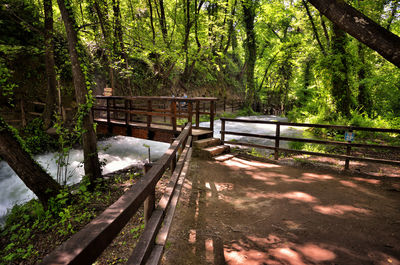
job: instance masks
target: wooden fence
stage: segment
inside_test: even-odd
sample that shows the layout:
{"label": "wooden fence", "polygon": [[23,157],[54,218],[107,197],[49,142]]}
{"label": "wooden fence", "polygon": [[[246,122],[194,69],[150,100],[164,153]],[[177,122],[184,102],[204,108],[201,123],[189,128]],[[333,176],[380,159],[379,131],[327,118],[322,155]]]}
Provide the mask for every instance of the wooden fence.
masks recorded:
{"label": "wooden fence", "polygon": [[[54,251],[44,258],[42,264],[92,264],[103,251],[112,241],[137,211],[140,206],[144,203],[146,224],[145,228],[127,263],[128,264],[158,264],[162,256],[165,246],[175,209],[187,170],[191,155],[191,138],[190,133],[192,125],[188,123],[177,138],[171,145],[164,155],[156,162],[152,166],[141,179],[126,192],[113,204],[100,215],[73,236]],[[155,198],[155,186],[168,167],[172,173],[169,183],[164,194],[158,203],[156,208],[154,204]]]}
{"label": "wooden fence", "polygon": [[[364,127],[348,126],[328,125],[316,124],[296,123],[273,121],[267,121],[247,120],[239,119],[221,118],[221,140],[226,144],[246,146],[274,150],[274,158],[278,160],[280,151],[285,152],[328,157],[341,159],[345,160],[345,169],[349,169],[349,164],[351,160],[356,161],[373,162],[398,166],[400,166],[400,160],[390,160],[374,158],[351,156],[351,149],[354,147],[358,147],[400,151],[400,146],[395,146],[372,144],[354,143],[350,141],[342,141],[322,140],[301,138],[289,137],[285,137],[281,136],[281,126],[303,127],[318,128],[324,128],[345,131],[352,133],[356,131],[360,131],[379,132],[400,134],[400,130],[392,129],[370,128]],[[307,151],[283,148],[280,147],[280,141],[286,141],[301,142],[319,144],[341,146],[345,148],[346,155],[322,153]],[[227,122],[238,123],[274,124],[276,127],[275,135],[264,135],[229,131],[225,130]],[[275,146],[270,146],[248,143],[228,141],[225,141],[225,135],[231,135],[269,139],[275,140]]]}

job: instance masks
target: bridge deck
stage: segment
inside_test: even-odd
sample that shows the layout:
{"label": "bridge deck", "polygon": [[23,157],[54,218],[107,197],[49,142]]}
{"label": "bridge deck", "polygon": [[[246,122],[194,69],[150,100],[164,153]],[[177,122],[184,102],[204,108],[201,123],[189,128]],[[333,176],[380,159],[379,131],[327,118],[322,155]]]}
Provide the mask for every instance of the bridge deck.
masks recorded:
{"label": "bridge deck", "polygon": [[[171,137],[172,139],[174,134],[179,134],[182,130],[181,126],[176,126],[176,132],[174,133],[172,125],[164,124],[151,123],[148,127],[146,122],[129,122],[129,126],[131,129],[131,131],[127,130],[126,121],[124,120],[111,119],[110,122],[112,127],[112,132],[109,131],[108,125],[109,125],[106,118],[95,118],[95,120],[98,124],[98,133],[103,134],[111,133],[114,135],[123,135],[136,137],[146,139],[156,140],[160,141],[169,142]],[[192,135],[194,140],[212,137],[213,131],[207,128],[192,128]],[[145,133],[145,131],[155,132],[152,138],[149,133]]]}
{"label": "bridge deck", "polygon": [[305,168],[295,168],[237,157],[223,162],[215,162],[192,159],[189,172],[173,224],[163,264],[251,264],[400,264],[400,240],[398,236],[400,215],[400,210],[397,206],[400,200],[399,193],[389,191],[400,185],[399,179],[386,177],[377,179],[365,176],[343,175],[330,171],[323,172]]}

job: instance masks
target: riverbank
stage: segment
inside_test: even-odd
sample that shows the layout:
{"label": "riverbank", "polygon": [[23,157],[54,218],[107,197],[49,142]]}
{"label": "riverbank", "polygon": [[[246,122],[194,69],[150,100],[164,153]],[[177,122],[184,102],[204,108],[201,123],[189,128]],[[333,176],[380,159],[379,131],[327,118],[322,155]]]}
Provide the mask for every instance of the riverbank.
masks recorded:
{"label": "riverbank", "polygon": [[[8,217],[6,224],[0,231],[0,264],[34,264],[38,263],[49,253],[66,240],[73,234],[81,229],[114,202],[128,189],[138,181],[142,175],[142,169],[139,167],[134,167],[105,175],[102,181],[93,192],[88,192],[84,183],[74,185],[59,195],[55,200],[51,202],[48,209],[43,209],[42,205],[36,200],[32,200],[23,205],[15,206]],[[129,227],[132,238],[137,238],[143,225],[143,218],[137,216],[135,222]],[[107,260],[102,264],[110,264]]]}

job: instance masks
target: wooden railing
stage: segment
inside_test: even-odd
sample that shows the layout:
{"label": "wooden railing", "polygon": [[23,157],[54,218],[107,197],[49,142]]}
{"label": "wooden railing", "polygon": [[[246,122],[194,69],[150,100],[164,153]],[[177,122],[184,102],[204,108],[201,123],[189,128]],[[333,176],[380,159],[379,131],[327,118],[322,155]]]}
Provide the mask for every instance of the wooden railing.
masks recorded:
{"label": "wooden railing", "polygon": [[[279,158],[279,152],[287,152],[336,158],[345,160],[345,169],[349,169],[349,164],[351,160],[356,161],[373,162],[398,166],[400,166],[400,160],[390,160],[374,158],[353,156],[351,154],[352,147],[370,148],[400,151],[400,146],[393,146],[377,144],[372,144],[354,143],[350,141],[337,141],[312,139],[289,137],[285,137],[281,136],[281,126],[301,127],[320,128],[324,128],[350,132],[353,133],[356,131],[364,131],[400,134],[400,130],[392,129],[370,128],[364,127],[348,126],[328,125],[316,124],[296,123],[273,121],[269,121],[247,120],[239,119],[221,118],[221,139],[225,144],[237,145],[268,149],[274,150],[274,157],[277,161]],[[280,147],[280,141],[287,141],[311,143],[316,144],[333,145],[345,147],[346,155],[336,154],[332,154],[290,149]],[[276,126],[275,135],[265,135],[228,131],[226,129],[226,122],[241,123],[272,124]],[[268,139],[275,140],[275,146],[270,146],[248,143],[233,141],[225,141],[225,135],[232,135]]]}
{"label": "wooden railing", "polygon": [[[42,264],[92,264],[103,251],[112,241],[137,211],[140,206],[144,203],[145,209],[146,226],[127,264],[158,264],[162,256],[169,230],[185,175],[188,169],[188,165],[191,155],[191,138],[190,133],[192,124],[188,123],[177,138],[162,157],[157,162],[153,163],[151,168],[146,172],[144,176],[113,204],[100,215],[56,249],[56,250],[45,257]],[[158,203],[156,208],[154,204],[155,198],[155,186],[168,167],[172,173],[169,183],[164,194]]]}
{"label": "wooden railing", "polygon": [[[173,131],[177,131],[177,119],[185,119],[185,122],[189,122],[194,124],[193,128],[208,129],[213,131],[215,112],[215,105],[218,98],[202,97],[191,98],[177,97],[158,97],[148,96],[126,97],[112,96],[108,97],[104,96],[96,96],[97,103],[93,110],[94,118],[105,118],[109,124],[114,120],[124,121],[127,126],[132,122],[137,122],[146,123],[149,128],[152,124],[167,125],[172,126]],[[210,123],[210,127],[200,127],[200,115],[209,116]]]}

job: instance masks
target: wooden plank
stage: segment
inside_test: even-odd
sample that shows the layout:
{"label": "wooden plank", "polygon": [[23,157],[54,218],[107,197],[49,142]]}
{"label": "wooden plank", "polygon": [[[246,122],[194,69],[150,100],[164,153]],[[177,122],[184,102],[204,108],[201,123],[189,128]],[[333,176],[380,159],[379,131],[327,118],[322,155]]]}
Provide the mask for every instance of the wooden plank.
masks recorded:
{"label": "wooden plank", "polygon": [[153,248],[154,244],[155,238],[161,225],[164,215],[165,210],[168,206],[171,199],[175,193],[175,187],[177,183],[183,167],[188,151],[186,150],[190,149],[190,146],[186,146],[185,150],[185,155],[182,154],[174,171],[170,181],[164,194],[160,201],[158,206],[151,216],[147,224],[145,229],[140,238],[131,256],[126,264],[133,265],[145,264],[147,258],[150,254]]}
{"label": "wooden plank", "polygon": [[154,100],[165,101],[163,100],[170,101],[188,101],[186,102],[193,101],[215,101],[219,99],[215,97],[192,97],[188,98],[182,97],[178,97],[158,96],[131,96],[127,97],[123,96],[106,96],[96,95],[95,98],[98,99],[108,99],[106,98],[113,99],[119,99],[138,100],[146,100],[151,99],[149,100]]}
{"label": "wooden plank", "polygon": [[175,212],[178,204],[181,191],[186,175],[188,171],[192,151],[191,147],[187,159],[185,162],[184,167],[180,176],[175,190],[172,197],[170,206],[167,211],[164,220],[163,225],[158,234],[156,240],[156,244],[152,251],[146,264],[149,265],[156,265],[160,263],[163,253],[169,234]]}

